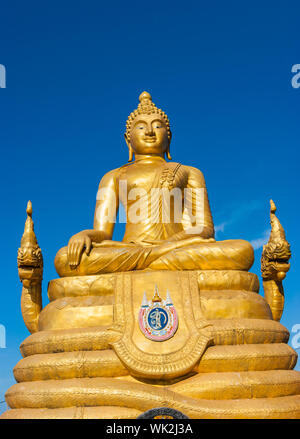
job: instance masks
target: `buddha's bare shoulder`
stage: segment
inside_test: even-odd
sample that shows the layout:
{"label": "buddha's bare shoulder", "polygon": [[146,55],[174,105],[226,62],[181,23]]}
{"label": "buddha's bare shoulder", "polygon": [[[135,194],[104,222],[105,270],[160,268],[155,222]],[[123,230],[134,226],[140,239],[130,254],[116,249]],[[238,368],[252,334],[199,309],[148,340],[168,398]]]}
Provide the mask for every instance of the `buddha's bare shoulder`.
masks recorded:
{"label": "buddha's bare shoulder", "polygon": [[[187,175],[189,179],[194,179],[198,181],[200,183],[205,183],[205,181],[203,173],[200,169],[197,168],[192,166],[186,165],[181,164],[181,168],[183,172]],[[176,165],[176,163],[172,162],[173,165]]]}
{"label": "buddha's bare shoulder", "polygon": [[116,168],[114,169],[109,171],[103,175],[100,181],[100,185],[103,186],[108,186],[116,182],[118,179],[121,173],[122,166],[118,168]]}

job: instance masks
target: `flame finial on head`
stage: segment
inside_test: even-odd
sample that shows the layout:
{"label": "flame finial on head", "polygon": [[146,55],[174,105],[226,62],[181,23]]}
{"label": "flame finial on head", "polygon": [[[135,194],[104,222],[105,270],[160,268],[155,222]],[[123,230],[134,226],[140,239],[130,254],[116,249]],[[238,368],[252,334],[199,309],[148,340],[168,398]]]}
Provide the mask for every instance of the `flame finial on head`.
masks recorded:
{"label": "flame finial on head", "polygon": [[146,102],[149,102],[150,101],[153,106],[154,104],[152,102],[152,98],[150,94],[151,93],[149,93],[145,91],[140,94],[139,99],[140,103],[148,101]]}

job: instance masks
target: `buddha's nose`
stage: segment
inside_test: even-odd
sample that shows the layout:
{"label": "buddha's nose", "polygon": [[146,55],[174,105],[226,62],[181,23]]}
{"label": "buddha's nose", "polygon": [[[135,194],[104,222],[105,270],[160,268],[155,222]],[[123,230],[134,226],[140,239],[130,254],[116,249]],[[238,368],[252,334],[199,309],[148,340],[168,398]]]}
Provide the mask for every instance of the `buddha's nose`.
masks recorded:
{"label": "buddha's nose", "polygon": [[152,125],[148,125],[150,126],[147,126],[146,135],[148,136],[152,136],[156,133],[154,133]]}

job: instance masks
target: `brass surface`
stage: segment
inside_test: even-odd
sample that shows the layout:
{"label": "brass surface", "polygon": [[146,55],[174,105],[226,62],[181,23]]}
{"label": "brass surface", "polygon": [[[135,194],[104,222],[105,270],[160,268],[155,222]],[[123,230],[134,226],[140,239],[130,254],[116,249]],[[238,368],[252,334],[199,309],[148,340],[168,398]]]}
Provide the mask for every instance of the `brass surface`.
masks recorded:
{"label": "brass surface", "polygon": [[37,354],[81,351],[85,350],[88,351],[108,349],[111,342],[118,340],[119,335],[109,330],[111,326],[103,326],[97,327],[93,326],[91,327],[83,328],[41,331],[33,334],[23,341],[20,347],[21,352],[24,357]]}
{"label": "brass surface", "polygon": [[56,300],[47,305],[42,311],[39,318],[39,331],[48,330],[59,329],[76,328],[89,327],[109,325],[113,323],[113,296],[89,296],[87,297],[70,297]]}
{"label": "brass surface", "polygon": [[172,385],[169,388],[175,392],[197,399],[210,399],[214,400],[239,399],[264,398],[274,398],[291,395],[299,395],[300,391],[300,376],[296,371],[290,370],[269,370],[267,371],[226,372],[197,374],[197,375]]}
{"label": "brass surface", "polygon": [[[23,357],[38,354],[58,353],[65,352],[103,350],[107,349],[119,338],[119,334],[111,330],[108,325],[103,327],[92,327],[73,329],[41,331],[31,335],[21,344],[20,349]],[[210,328],[215,345],[254,344],[287,343],[289,339],[289,332],[284,326],[274,320],[230,318],[232,319],[225,319],[209,320],[208,323],[212,325]]]}
{"label": "brass surface", "polygon": [[63,353],[34,355],[21,360],[14,368],[14,375],[17,382],[72,378],[91,377],[110,377],[128,375],[128,371],[120,361],[116,354],[111,350],[103,350],[99,351],[82,351]]}
{"label": "brass surface", "polygon": [[[178,355],[160,355],[156,354],[150,355],[144,352],[145,364],[138,364],[138,358],[134,357],[136,364],[128,358],[128,353],[116,348],[116,353],[112,350],[90,351],[82,351],[63,353],[34,355],[21,360],[14,368],[14,376],[18,382],[57,379],[99,377],[115,377],[129,375],[128,369],[136,377],[150,381],[155,384],[155,380],[160,383],[166,383],[172,379],[187,375],[192,372],[252,371],[283,369],[293,369],[297,360],[297,356],[294,350],[285,344],[271,344],[265,345],[254,344],[250,345],[212,346],[207,348],[201,359],[197,363],[197,358],[190,364],[187,357],[185,361],[178,359]],[[149,365],[149,359],[153,360],[153,364]],[[174,367],[170,368],[172,359]]]}
{"label": "brass surface", "polygon": [[201,373],[203,372],[242,371],[256,371],[282,369],[293,369],[297,361],[297,353],[289,346],[285,344],[249,344],[251,345],[217,346],[209,347],[206,351],[198,365],[194,370]]}
{"label": "brass surface", "polygon": [[[20,346],[23,357],[13,370],[18,383],[7,390],[6,401],[10,409],[2,415],[2,419],[66,418],[83,419],[94,418],[131,419],[152,408],[165,406],[178,410],[191,418],[223,419],[244,418],[272,419],[277,418],[300,418],[300,373],[292,370],[297,362],[297,353],[288,345],[289,331],[279,323],[284,303],[282,282],[289,268],[290,248],[283,229],[275,214],[276,206],[271,202],[271,236],[263,251],[261,264],[265,298],[259,295],[259,281],[256,275],[248,272],[253,263],[254,253],[251,244],[241,239],[216,242],[214,235],[214,226],[204,176],[197,168],[170,161],[171,132],[169,119],[164,112],[155,106],[149,93],[143,92],[137,109],[131,113],[127,121],[125,137],[129,152],[129,163],[107,173],[100,182],[92,230],[83,230],[71,238],[67,246],[59,250],[55,259],[55,266],[60,278],[50,281],[48,289],[49,304],[42,309],[41,290],[43,259],[33,228],[31,202],[27,207],[27,218],[18,256],[19,275],[23,285],[21,304],[24,321],[31,334]],[[145,337],[139,326],[138,318],[144,294],[152,298],[155,290],[159,292],[161,298],[170,293],[178,319],[178,327],[169,339],[158,342]],[[113,241],[114,220],[120,203],[124,206],[127,221],[123,241]],[[183,202],[178,210],[175,198],[170,198],[171,213],[168,221],[162,220],[166,202],[157,193],[174,191],[190,204],[190,211]],[[129,196],[132,190],[139,190],[139,222],[135,221],[131,214],[136,198]],[[198,189],[201,197],[194,194]],[[157,220],[153,220],[153,210]]]}
{"label": "brass surface", "polygon": [[[50,301],[66,297],[91,296],[98,295],[102,296],[113,295],[115,290],[117,275],[113,273],[107,274],[88,276],[84,276],[64,277],[52,280],[48,283],[48,296]],[[248,272],[236,270],[197,270],[198,287],[202,290],[243,290],[255,292],[259,292],[259,280],[256,274]]]}
{"label": "brass surface", "polygon": [[55,409],[14,409],[6,411],[1,417],[1,419],[136,419],[142,412],[141,410],[124,407],[112,406],[90,407],[79,406],[81,407],[75,407]]}
{"label": "brass surface", "polygon": [[1,419],[135,419],[142,414],[142,411],[135,409],[131,409],[127,407],[110,406],[92,407],[71,407],[56,409],[15,409],[6,411],[1,417]]}
{"label": "brass surface", "polygon": [[265,300],[262,297],[255,293],[239,290],[220,290],[218,291],[204,291],[200,292],[200,297],[201,307],[203,314],[206,319],[243,318],[271,319],[272,315],[269,307]]}
{"label": "brass surface", "polygon": [[[197,399],[182,395],[169,389],[140,383],[127,382],[119,379],[107,378],[87,378],[85,379],[63,380],[62,381],[52,380],[48,381],[16,384],[9,389],[6,396],[7,401],[11,408],[18,409],[38,409],[46,407],[50,409],[62,409],[76,407],[112,406],[134,408],[143,412],[155,407],[166,406],[179,410],[191,418],[223,419],[240,418],[300,418],[300,394],[280,397],[216,400]],[[229,389],[226,391],[234,396],[234,392]]]}

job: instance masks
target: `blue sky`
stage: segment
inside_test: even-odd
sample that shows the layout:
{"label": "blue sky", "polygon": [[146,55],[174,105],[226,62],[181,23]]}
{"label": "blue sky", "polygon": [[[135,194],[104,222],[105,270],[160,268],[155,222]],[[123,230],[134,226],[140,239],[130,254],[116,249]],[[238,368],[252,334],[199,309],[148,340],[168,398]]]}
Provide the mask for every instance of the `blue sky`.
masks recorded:
{"label": "blue sky", "polygon": [[[2,212],[0,216],[2,273],[0,321],[7,331],[7,349],[0,349],[0,402],[6,389],[14,383],[12,368],[21,357],[18,348],[21,341],[29,335],[23,323],[20,308],[21,285],[17,275],[16,256],[24,226],[27,199],[32,199],[36,232],[44,257],[44,304],[48,280],[56,277],[53,262],[57,250],[66,243],[71,235],[83,229],[92,227],[95,199],[99,180],[105,172],[126,163],[128,154],[123,135],[127,116],[137,106],[139,94],[144,90],[151,92],[154,102],[169,115],[173,136],[171,151],[173,160],[200,168],[205,176],[217,233],[217,239],[243,238],[253,242],[258,247],[253,272],[260,274],[261,245],[269,228],[269,199],[273,198],[278,208],[278,214],[292,247],[291,269],[285,281],[286,303],[282,322],[289,330],[300,321],[300,298],[297,274],[299,263],[299,123],[300,89],[291,87],[292,65],[300,63],[299,38],[299,2],[258,1],[246,2],[163,1],[144,4],[140,2],[58,1],[13,1],[2,3],[0,23],[0,64],[6,65],[7,89],[0,89],[1,196]],[[120,226],[116,231],[115,239],[120,239],[122,230]]]}

